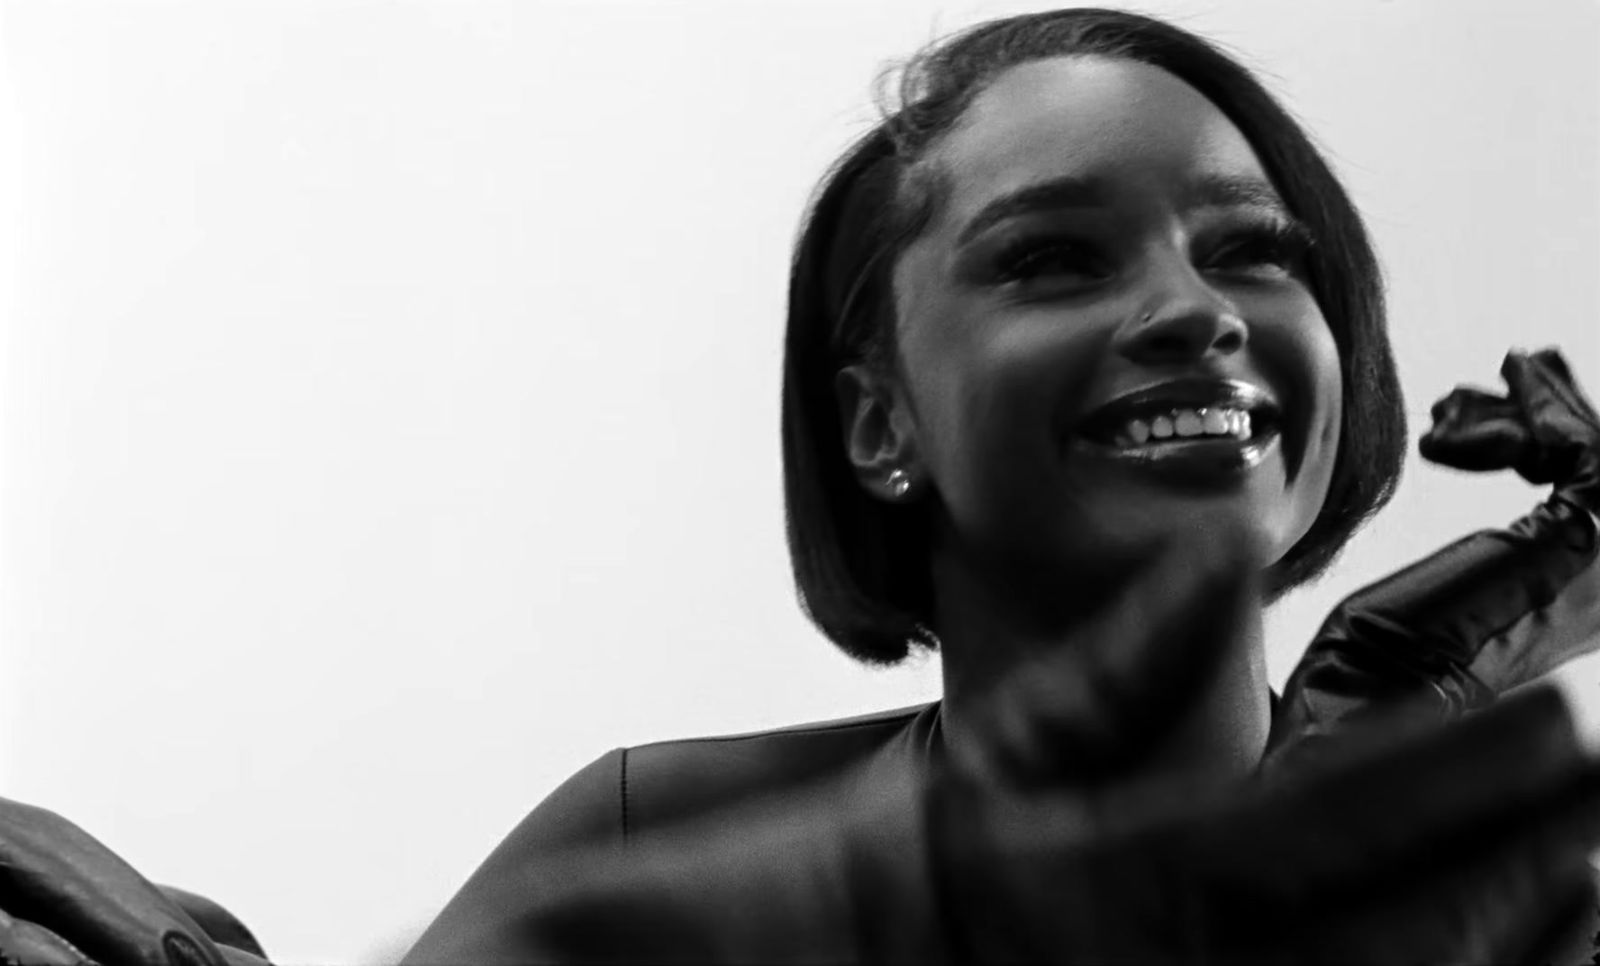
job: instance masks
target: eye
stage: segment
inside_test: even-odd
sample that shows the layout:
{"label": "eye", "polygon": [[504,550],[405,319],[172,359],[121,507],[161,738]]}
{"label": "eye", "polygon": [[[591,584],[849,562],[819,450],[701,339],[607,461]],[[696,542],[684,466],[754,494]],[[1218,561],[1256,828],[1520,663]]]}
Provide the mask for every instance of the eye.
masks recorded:
{"label": "eye", "polygon": [[1227,235],[1212,258],[1208,268],[1229,273],[1271,278],[1290,277],[1300,268],[1313,240],[1308,229],[1296,222],[1282,221],[1244,227]]}
{"label": "eye", "polygon": [[995,254],[993,274],[996,280],[1002,282],[1025,282],[1035,280],[1081,279],[1098,280],[1107,277],[1110,273],[1103,258],[1090,246],[1062,238],[1020,239],[1004,246]]}

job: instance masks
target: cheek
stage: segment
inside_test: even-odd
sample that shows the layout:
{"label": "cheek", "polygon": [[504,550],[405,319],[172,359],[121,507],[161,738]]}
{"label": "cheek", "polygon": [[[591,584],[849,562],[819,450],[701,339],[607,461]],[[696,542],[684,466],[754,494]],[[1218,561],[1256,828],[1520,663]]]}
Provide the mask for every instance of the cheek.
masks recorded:
{"label": "cheek", "polygon": [[1339,352],[1332,335],[1325,323],[1316,330],[1308,355],[1315,360],[1314,366],[1316,390],[1316,422],[1312,430],[1311,446],[1322,456],[1325,463],[1324,475],[1331,478],[1334,459],[1340,443],[1344,408],[1343,380]]}
{"label": "cheek", "polygon": [[1037,475],[1036,461],[1054,459],[1059,452],[1062,413],[1073,411],[1089,389],[1095,348],[1085,326],[1041,313],[1003,321],[992,318],[952,327],[946,339],[930,340],[917,402],[926,419],[924,451],[940,475],[955,477],[978,472],[991,477],[1009,471],[1020,476]]}
{"label": "cheek", "polygon": [[1338,348],[1323,318],[1317,313],[1289,331],[1284,347],[1276,355],[1296,370],[1291,384],[1297,386],[1295,405],[1303,410],[1299,432],[1300,464],[1292,468],[1293,518],[1289,525],[1295,541],[1307,531],[1321,511],[1329,492],[1341,443],[1344,404],[1343,381]]}
{"label": "cheek", "polygon": [[1017,548],[1037,537],[1042,514],[1072,495],[1062,492],[1062,414],[1076,411],[1089,393],[1096,354],[1094,327],[1064,318],[1059,311],[957,320],[924,338],[907,364],[918,415],[918,446],[950,522],[965,540]]}

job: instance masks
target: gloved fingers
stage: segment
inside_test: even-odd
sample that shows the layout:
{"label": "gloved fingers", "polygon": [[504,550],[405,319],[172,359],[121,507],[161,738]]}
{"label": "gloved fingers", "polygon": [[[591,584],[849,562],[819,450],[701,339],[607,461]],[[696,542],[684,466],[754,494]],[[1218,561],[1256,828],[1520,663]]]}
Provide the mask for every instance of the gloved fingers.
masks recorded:
{"label": "gloved fingers", "polygon": [[1532,942],[1547,924],[1527,910],[1545,910],[1600,840],[1600,767],[1578,738],[1567,704],[1553,689],[1518,695],[1471,718],[1397,743],[1385,741],[1360,758],[1297,782],[1262,787],[1242,798],[1170,801],[1165,815],[1111,828],[1059,791],[1003,796],[947,773],[930,789],[927,812],[930,856],[952,933],[968,946],[1025,962],[1067,950],[1089,962],[1142,951],[1148,960],[1196,955],[1263,962],[1498,962],[1473,958],[1479,951]]}
{"label": "gloved fingers", "polygon": [[47,810],[0,798],[0,907],[68,939],[98,961],[131,966],[222,966],[221,956],[202,929],[175,904],[113,852],[71,822]]}
{"label": "gloved fingers", "polygon": [[1432,410],[1433,426],[1419,439],[1419,452],[1426,459],[1439,464],[1470,471],[1496,470],[1514,466],[1523,456],[1533,440],[1514,401],[1467,386],[1459,386],[1434,404]]}
{"label": "gloved fingers", "polygon": [[1511,398],[1522,409],[1523,418],[1536,443],[1515,467],[1529,482],[1567,484],[1574,476],[1580,476],[1587,461],[1590,477],[1594,475],[1594,463],[1600,462],[1600,417],[1577,385],[1566,362],[1557,349],[1549,348],[1531,354],[1515,351],[1508,353],[1502,365],[1502,375],[1510,389]]}
{"label": "gloved fingers", "polygon": [[227,966],[272,966],[268,960],[251,952],[218,942],[217,948]]}
{"label": "gloved fingers", "polygon": [[1501,374],[1512,391],[1513,398],[1521,404],[1530,420],[1535,424],[1570,421],[1600,432],[1600,415],[1578,385],[1565,358],[1558,349],[1551,347],[1528,353],[1513,351],[1508,354],[1502,364]]}
{"label": "gloved fingers", "polygon": [[1509,849],[1527,847],[1555,834],[1571,848],[1600,846],[1600,764],[1580,741],[1565,699],[1553,689],[1539,688],[1507,699],[1478,714],[1425,735],[1371,748],[1366,756],[1295,782],[1261,787],[1255,798],[1216,813],[1206,833],[1181,835],[1172,842],[1188,866],[1216,871],[1207,889],[1220,903],[1267,894],[1289,911],[1320,909],[1331,895],[1361,895],[1439,867],[1441,855],[1463,854],[1462,863],[1491,859]]}
{"label": "gloved fingers", "polygon": [[1531,944],[1508,955],[1505,959],[1529,966],[1586,962],[1593,963],[1597,945],[1596,935],[1600,933],[1600,890],[1595,883],[1593,866],[1586,863],[1580,874],[1584,881],[1572,890],[1565,900],[1553,903],[1544,928]]}
{"label": "gloved fingers", "polygon": [[929,800],[930,849],[950,929],[963,945],[1020,961],[1040,961],[1066,949],[1091,962],[1141,952],[1145,961],[1196,956],[1223,961],[1322,963],[1478,963],[1515,961],[1499,952],[1523,951],[1550,931],[1549,911],[1583,879],[1587,855],[1600,841],[1600,765],[1583,756],[1560,698],[1549,695],[1514,700],[1408,748],[1383,751],[1378,763],[1353,763],[1315,780],[1198,809],[1184,801],[1169,817],[1133,828],[1084,834],[1084,818],[1068,798],[1043,794],[1007,802],[969,786],[936,788]]}
{"label": "gloved fingers", "polygon": [[1594,917],[1592,872],[1585,849],[1596,825],[1592,817],[1571,813],[1554,816],[1531,834],[1521,833],[1501,842],[1464,841],[1458,849],[1437,855],[1439,870],[1424,878],[1380,882],[1360,900],[1365,910],[1337,930],[1339,937],[1332,942],[1350,962],[1407,964],[1412,963],[1544,963],[1542,956],[1554,946],[1571,945],[1574,916]]}
{"label": "gloved fingers", "polygon": [[157,962],[166,966],[225,966],[225,961],[220,952],[204,935],[202,930],[197,929],[192,932],[179,928],[169,928],[160,935],[160,948],[163,958]]}
{"label": "gloved fingers", "polygon": [[1587,897],[1593,871],[1586,858],[1596,841],[1595,821],[1588,815],[1570,814],[1553,818],[1532,836],[1518,835],[1506,844],[1503,853],[1477,863],[1478,867],[1458,876],[1446,873],[1419,889],[1420,898],[1437,912],[1406,917],[1413,936],[1430,948],[1438,940],[1450,951],[1449,961],[1467,963],[1513,963],[1539,950],[1573,916],[1573,902]]}
{"label": "gloved fingers", "polygon": [[81,951],[53,932],[34,923],[17,919],[0,910],[0,966],[83,966],[94,962]]}
{"label": "gloved fingers", "polygon": [[[1269,949],[1279,945],[1293,951],[1281,959],[1298,963],[1361,963],[1365,966],[1411,966],[1415,964],[1539,964],[1588,962],[1591,947],[1571,935],[1579,903],[1587,901],[1591,890],[1584,871],[1570,865],[1556,870],[1525,865],[1494,878],[1447,884],[1440,888],[1383,889],[1367,896],[1361,914],[1347,918],[1328,908],[1318,920],[1303,924],[1282,919],[1262,938]],[[1565,951],[1564,958],[1552,958],[1545,954],[1552,949]]]}
{"label": "gloved fingers", "polygon": [[268,958],[261,944],[245,924],[226,908],[209,898],[168,885],[161,884],[155,887],[200,927],[226,957],[230,950],[251,954],[259,962]]}

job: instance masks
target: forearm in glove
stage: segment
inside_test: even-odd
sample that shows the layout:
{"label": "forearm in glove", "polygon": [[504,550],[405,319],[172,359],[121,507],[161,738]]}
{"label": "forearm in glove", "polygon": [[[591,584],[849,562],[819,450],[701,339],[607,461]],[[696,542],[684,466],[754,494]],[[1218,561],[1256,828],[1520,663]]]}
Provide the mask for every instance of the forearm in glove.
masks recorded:
{"label": "forearm in glove", "polygon": [[1600,421],[1555,349],[1532,354],[1510,353],[1501,369],[1510,389],[1506,398],[1460,386],[1434,406],[1435,426],[1422,438],[1420,450],[1427,459],[1457,468],[1481,471],[1511,467],[1531,482],[1555,484],[1551,498],[1505,529],[1479,531],[1345,599],[1327,619],[1288,681],[1277,712],[1268,761],[1281,759],[1290,743],[1307,746],[1358,718],[1404,702],[1432,701],[1434,713],[1447,718],[1483,706],[1507,690],[1537,678],[1600,643],[1600,483]]}

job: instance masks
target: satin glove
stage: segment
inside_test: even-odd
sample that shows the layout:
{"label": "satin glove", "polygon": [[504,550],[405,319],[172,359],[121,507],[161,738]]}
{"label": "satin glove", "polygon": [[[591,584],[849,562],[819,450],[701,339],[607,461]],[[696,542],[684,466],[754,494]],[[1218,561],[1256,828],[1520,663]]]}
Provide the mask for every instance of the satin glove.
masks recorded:
{"label": "satin glove", "polygon": [[1593,512],[1600,503],[1600,418],[1576,385],[1558,351],[1546,350],[1533,354],[1509,353],[1502,368],[1509,390],[1505,398],[1460,386],[1433,406],[1434,425],[1419,443],[1423,457],[1454,468],[1483,471],[1512,468],[1531,482],[1555,484],[1549,499],[1505,528],[1472,533],[1416,563],[1347,597],[1328,617],[1287,682],[1276,715],[1266,762],[1317,755],[1324,741],[1369,717],[1394,712],[1389,723],[1398,726],[1403,702],[1412,718],[1449,718],[1484,707],[1505,692],[1543,676],[1569,660],[1600,647],[1600,530]]}
{"label": "satin glove", "polygon": [[1511,351],[1500,368],[1509,392],[1502,397],[1461,385],[1433,405],[1434,427],[1420,439],[1420,453],[1431,461],[1465,470],[1492,470],[1510,467],[1532,484],[1555,484],[1552,497],[1600,515],[1600,415],[1578,386],[1559,350],[1549,348],[1530,353]]}
{"label": "satin glove", "polygon": [[180,905],[95,839],[58,814],[21,803],[0,798],[0,963],[34,966],[77,966],[87,961],[116,966],[262,966],[266,961],[235,948],[216,945]]}

